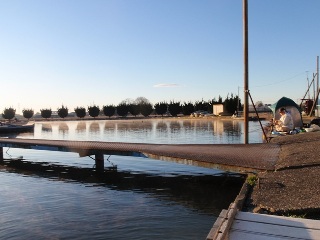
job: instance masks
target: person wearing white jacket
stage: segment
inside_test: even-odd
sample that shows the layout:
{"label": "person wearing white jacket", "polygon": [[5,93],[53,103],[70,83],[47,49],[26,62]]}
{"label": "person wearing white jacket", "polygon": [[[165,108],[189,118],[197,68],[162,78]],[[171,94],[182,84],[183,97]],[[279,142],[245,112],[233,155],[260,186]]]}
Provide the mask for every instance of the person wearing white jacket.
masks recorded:
{"label": "person wearing white jacket", "polygon": [[283,108],[280,108],[279,112],[281,116],[280,119],[275,121],[275,126],[277,131],[289,132],[290,131],[294,129],[294,126],[292,116],[287,112],[285,108],[281,107]]}

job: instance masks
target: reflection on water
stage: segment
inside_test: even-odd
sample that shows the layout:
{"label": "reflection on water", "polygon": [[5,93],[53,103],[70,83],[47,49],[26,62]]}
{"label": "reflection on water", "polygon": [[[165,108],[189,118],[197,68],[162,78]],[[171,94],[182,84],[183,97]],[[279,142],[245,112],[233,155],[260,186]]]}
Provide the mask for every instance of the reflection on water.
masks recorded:
{"label": "reflection on water", "polygon": [[241,176],[236,177],[219,175],[221,172],[184,165],[170,163],[143,158],[112,157],[112,161],[118,166],[118,171],[106,171],[105,176],[95,174],[92,160],[86,158],[82,160],[74,153],[50,152],[44,152],[33,150],[10,149],[11,155],[23,154],[25,158],[30,160],[9,160],[0,165],[0,174],[2,181],[0,191],[2,230],[0,234],[0,239],[20,239],[22,235],[27,239],[113,239],[120,238],[142,240],[153,239],[157,240],[164,239],[168,240],[183,239],[204,239],[222,208],[227,208],[239,191],[243,180]]}
{"label": "reflection on water", "polygon": [[156,121],[156,129],[161,132],[162,131],[166,131],[168,127],[166,122],[162,121],[158,121],[157,123]]}
{"label": "reflection on water", "polygon": [[86,122],[82,121],[78,121],[77,123],[76,130],[77,132],[81,132],[86,131]]}
{"label": "reflection on water", "polygon": [[58,126],[59,131],[68,131],[69,129],[68,123],[67,125],[65,122],[60,122]]}
{"label": "reflection on water", "polygon": [[[243,181],[241,177],[217,176],[221,171],[137,157],[111,156],[110,161],[119,167],[117,171],[107,171],[104,176],[96,177],[95,172],[94,161],[88,157],[80,158],[77,153],[55,152],[12,148],[3,150],[7,157],[24,156],[24,160],[5,161],[0,167],[1,184],[0,189],[0,200],[1,204],[0,219],[2,219],[0,235],[0,239],[21,239],[21,235],[27,239],[115,239],[120,238],[137,240],[152,239],[158,240],[195,239],[205,239],[217,216],[223,208],[227,208],[238,192]],[[111,120],[36,122],[34,133],[25,133],[10,137],[26,138],[128,142],[179,144],[185,143],[189,144],[238,143],[243,142],[243,125],[242,121],[196,120],[175,119],[171,120],[157,119],[153,120],[123,120],[119,121]],[[261,142],[262,134],[257,130],[258,123],[250,123],[250,142]]]}
{"label": "reflection on water", "polygon": [[62,134],[64,136],[68,134],[69,130],[69,126],[64,122],[60,123],[59,122],[58,128],[59,134]]}
{"label": "reflection on water", "polygon": [[172,131],[173,133],[179,131],[181,127],[180,124],[180,122],[176,121],[171,121],[170,124],[171,133]]}
{"label": "reflection on water", "polygon": [[89,126],[90,133],[91,132],[100,132],[100,127],[99,123],[95,121],[96,122],[91,122]]}
{"label": "reflection on water", "polygon": [[41,130],[44,132],[52,132],[52,128],[51,124],[45,124],[45,123],[41,125]]}
{"label": "reflection on water", "polygon": [[[242,175],[235,175],[231,177],[226,173],[218,173],[215,175],[182,175],[178,174],[166,175],[161,174],[159,175],[141,172],[119,171],[113,168],[106,168],[106,172],[102,175],[96,175],[95,169],[91,168],[63,165],[59,165],[48,162],[32,162],[24,160],[5,160],[0,166],[2,170],[27,176],[37,176],[43,178],[47,178],[59,181],[84,183],[96,186],[105,187],[115,190],[127,191],[144,192],[163,199],[167,199],[197,210],[207,214],[212,214],[216,216],[220,213],[221,208],[228,208],[227,203],[233,201],[239,189],[242,185],[244,180]],[[202,202],[206,199],[206,205]]]}
{"label": "reflection on water", "polygon": [[[175,119],[171,120],[155,119],[152,120],[101,120],[54,122],[50,122],[36,123],[34,137],[30,133],[30,138],[36,138],[76,140],[90,140],[118,142],[164,143],[171,144],[195,143],[202,144],[237,143],[244,143],[243,122],[238,120],[217,120],[213,119],[205,120]],[[250,128],[249,139],[249,143],[258,143],[262,142],[262,132],[258,122],[250,122],[249,127]],[[22,136],[28,138],[28,135]]]}

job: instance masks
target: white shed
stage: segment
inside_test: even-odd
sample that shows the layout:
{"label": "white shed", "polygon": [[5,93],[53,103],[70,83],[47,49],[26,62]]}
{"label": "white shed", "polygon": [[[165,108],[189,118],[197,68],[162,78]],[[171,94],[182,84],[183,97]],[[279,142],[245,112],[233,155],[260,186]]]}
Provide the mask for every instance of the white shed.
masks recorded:
{"label": "white shed", "polygon": [[213,107],[213,115],[219,115],[219,114],[224,112],[224,109],[223,104],[214,104]]}

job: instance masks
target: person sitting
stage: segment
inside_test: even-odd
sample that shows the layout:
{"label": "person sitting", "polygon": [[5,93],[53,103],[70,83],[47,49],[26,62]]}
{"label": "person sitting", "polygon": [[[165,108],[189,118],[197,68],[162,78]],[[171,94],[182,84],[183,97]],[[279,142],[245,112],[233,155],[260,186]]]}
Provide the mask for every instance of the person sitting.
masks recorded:
{"label": "person sitting", "polygon": [[281,107],[279,111],[281,117],[280,118],[280,119],[275,121],[275,127],[277,131],[288,132],[294,129],[294,126],[292,116],[287,112],[285,108]]}

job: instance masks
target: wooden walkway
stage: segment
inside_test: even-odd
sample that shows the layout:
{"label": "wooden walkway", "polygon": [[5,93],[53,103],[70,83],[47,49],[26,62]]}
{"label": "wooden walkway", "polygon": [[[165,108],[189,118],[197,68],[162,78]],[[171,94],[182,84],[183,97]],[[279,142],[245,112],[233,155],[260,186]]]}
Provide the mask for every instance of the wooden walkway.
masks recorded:
{"label": "wooden walkway", "polygon": [[257,214],[244,212],[238,212],[232,225],[230,230],[229,237],[230,240],[255,239],[320,239],[320,221],[300,218],[294,218],[278,216],[270,215]]}
{"label": "wooden walkway", "polygon": [[228,210],[223,209],[209,232],[206,240],[274,240],[283,239],[302,240],[312,239],[316,240],[320,239],[320,221],[308,219],[287,217],[272,215],[260,214],[240,211],[242,210],[245,203],[250,187],[246,182],[242,187],[234,202],[230,204]]}
{"label": "wooden walkway", "polygon": [[3,147],[32,149],[41,150],[56,151],[77,152],[81,156],[95,155],[97,168],[104,168],[103,159],[103,155],[118,155],[148,157],[153,159],[166,160],[186,164],[218,169],[235,172],[255,172],[275,169],[275,165],[279,157],[280,147],[276,144],[198,144],[154,144],[132,143],[110,142],[86,141],[53,140],[35,139],[20,139],[0,138],[0,158],[3,158]]}
{"label": "wooden walkway", "polygon": [[221,222],[220,228],[216,234],[207,237],[207,240],[215,239],[216,240],[220,239],[239,240],[271,240],[288,239],[297,240],[320,239],[320,221],[307,219],[286,217],[271,215],[259,214],[244,212],[237,212],[229,228],[227,227],[228,223],[228,215],[227,210],[223,210],[218,218],[217,222]]}

